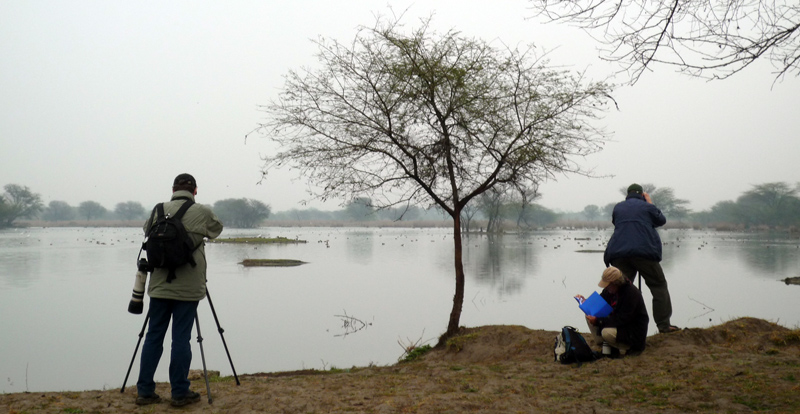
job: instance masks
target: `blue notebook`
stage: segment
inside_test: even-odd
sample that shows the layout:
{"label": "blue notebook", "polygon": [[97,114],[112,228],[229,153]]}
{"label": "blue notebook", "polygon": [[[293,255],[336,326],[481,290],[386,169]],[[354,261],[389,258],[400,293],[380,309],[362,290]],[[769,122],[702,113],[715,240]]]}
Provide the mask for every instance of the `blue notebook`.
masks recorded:
{"label": "blue notebook", "polygon": [[600,318],[608,316],[613,311],[612,307],[596,292],[594,292],[582,303],[576,298],[579,302],[579,307],[585,314]]}

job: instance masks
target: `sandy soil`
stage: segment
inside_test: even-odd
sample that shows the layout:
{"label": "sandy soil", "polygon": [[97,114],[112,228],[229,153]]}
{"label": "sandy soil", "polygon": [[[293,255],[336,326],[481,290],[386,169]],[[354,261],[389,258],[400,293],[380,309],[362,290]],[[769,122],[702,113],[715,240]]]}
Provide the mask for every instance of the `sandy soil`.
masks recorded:
{"label": "sandy soil", "polygon": [[[758,319],[743,318],[705,329],[692,329],[649,337],[647,350],[640,356],[617,359],[605,359],[580,365],[563,365],[553,361],[552,349],[556,332],[529,329],[521,326],[489,326],[464,329],[461,335],[451,340],[447,349],[435,349],[417,360],[383,367],[364,367],[333,371],[310,371],[240,375],[241,385],[237,386],[233,378],[215,378],[210,385],[213,401],[210,405],[203,379],[193,380],[193,388],[203,396],[201,402],[182,408],[171,408],[168,397],[158,404],[140,407],[135,405],[135,387],[104,391],[21,393],[0,395],[0,413],[151,413],[172,412],[245,413],[329,413],[333,412],[376,413],[526,413],[537,412],[582,413],[636,412],[647,413],[682,413],[687,412],[734,413],[745,412],[800,413],[800,332]],[[169,384],[159,384],[157,393],[169,397]]]}

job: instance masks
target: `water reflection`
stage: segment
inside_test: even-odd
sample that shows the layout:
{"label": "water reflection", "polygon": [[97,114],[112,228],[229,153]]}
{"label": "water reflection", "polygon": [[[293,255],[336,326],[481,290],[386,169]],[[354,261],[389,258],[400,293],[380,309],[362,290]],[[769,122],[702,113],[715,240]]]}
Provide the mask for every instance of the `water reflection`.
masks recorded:
{"label": "water reflection", "polygon": [[789,246],[782,244],[767,244],[764,246],[758,246],[752,245],[744,247],[741,251],[746,262],[754,272],[762,275],[791,273],[800,274],[800,250],[795,246]]}
{"label": "water reflection", "polygon": [[[365,265],[370,263],[372,259],[374,243],[374,236],[373,232],[357,231],[346,233],[345,238],[347,259],[352,262]],[[320,240],[321,243],[325,243],[327,249],[329,245],[329,239]]]}
{"label": "water reflection", "polygon": [[[394,363],[398,358],[397,338],[435,337],[445,329],[453,297],[454,279],[452,232],[448,229],[267,228],[250,230],[226,230],[225,236],[281,236],[306,240],[307,244],[264,246],[209,244],[209,284],[240,371],[249,372],[320,368],[316,361],[343,366]],[[11,378],[17,385],[26,377],[26,364],[30,362],[30,390],[92,389],[119,386],[143,319],[126,314],[142,229],[73,229],[0,230],[0,333],[0,378]],[[534,329],[554,329],[583,322],[572,296],[594,290],[603,265],[601,253],[581,253],[577,251],[602,251],[611,231],[552,231],[494,237],[473,234],[463,239],[466,286],[462,324],[468,327],[489,324],[520,324]],[[800,256],[797,239],[761,235],[663,230],[664,262],[673,301],[673,324],[698,328],[744,316],[761,318],[794,327],[800,323],[795,304],[799,287],[777,281],[798,275]],[[243,268],[239,263],[245,258],[301,259],[309,264],[290,268]],[[208,341],[208,363],[226,375],[227,360],[215,341]],[[26,391],[16,385],[0,384],[0,392]],[[213,321],[206,305],[200,307],[201,321]],[[98,335],[90,342],[75,333],[89,330]],[[363,321],[369,328],[354,330],[362,325],[350,317]],[[157,373],[159,380],[167,380],[166,371]]]}
{"label": "water reflection", "polygon": [[707,260],[711,262],[726,261],[734,261],[747,267],[754,277],[773,279],[777,275],[796,273],[800,275],[800,242],[795,238],[788,238],[784,235],[775,235],[756,233],[720,233],[706,232],[693,235],[685,231],[675,236],[665,244],[665,257],[669,255],[678,260],[683,260],[692,255],[708,255]]}
{"label": "water reflection", "polygon": [[9,285],[10,288],[24,288],[35,284],[40,278],[43,254],[35,252],[21,252],[13,250],[0,249],[0,263],[3,263],[3,267],[6,271],[0,272],[0,279]]}
{"label": "water reflection", "polygon": [[501,297],[517,295],[525,288],[526,279],[536,272],[536,259],[534,253],[525,240],[515,236],[493,235],[472,236],[464,240],[464,253],[466,264],[467,277],[480,285],[495,290]]}

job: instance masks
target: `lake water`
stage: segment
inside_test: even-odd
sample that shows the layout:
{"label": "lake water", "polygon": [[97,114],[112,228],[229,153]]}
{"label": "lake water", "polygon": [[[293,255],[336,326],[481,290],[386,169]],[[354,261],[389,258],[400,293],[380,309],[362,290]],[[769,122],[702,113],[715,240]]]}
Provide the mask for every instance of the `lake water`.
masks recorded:
{"label": "lake water", "polygon": [[[399,343],[433,344],[446,327],[454,293],[453,246],[450,229],[342,228],[263,228],[252,230],[226,229],[222,236],[281,236],[309,241],[305,244],[256,246],[208,243],[208,287],[237,372],[248,373],[392,364],[403,354]],[[127,313],[142,230],[134,228],[32,228],[0,230],[0,392],[83,390],[121,387],[145,317]],[[595,289],[603,268],[602,253],[578,251],[601,251],[611,231],[550,231],[498,237],[472,236],[464,238],[464,259],[467,278],[461,325],[516,324],[533,329],[556,330],[567,324],[586,330],[583,316],[572,297],[579,292],[587,296]],[[665,244],[663,266],[669,282],[674,307],[673,324],[685,327],[706,327],[743,316],[759,317],[794,329],[800,325],[797,301],[800,287],[781,283],[782,279],[800,275],[800,241],[764,235],[681,230],[661,231]],[[207,301],[200,302],[199,312],[207,367],[231,376],[232,372]],[[298,259],[308,264],[284,268],[245,268],[238,263],[247,258]],[[157,372],[157,381],[167,381],[168,350]],[[199,347],[194,339],[194,369],[202,368]],[[138,370],[138,354],[127,386],[135,386]],[[643,286],[643,294],[651,312],[649,289]]]}

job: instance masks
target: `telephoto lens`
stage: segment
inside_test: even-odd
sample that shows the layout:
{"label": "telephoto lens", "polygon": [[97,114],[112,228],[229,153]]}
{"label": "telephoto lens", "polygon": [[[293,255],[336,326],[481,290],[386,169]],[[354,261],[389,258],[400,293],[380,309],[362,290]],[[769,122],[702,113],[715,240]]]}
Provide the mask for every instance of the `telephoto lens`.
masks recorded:
{"label": "telephoto lens", "polygon": [[134,285],[131,299],[128,308],[128,312],[134,314],[143,314],[143,302],[145,286],[147,276],[147,272],[142,270],[141,268],[136,272]]}

